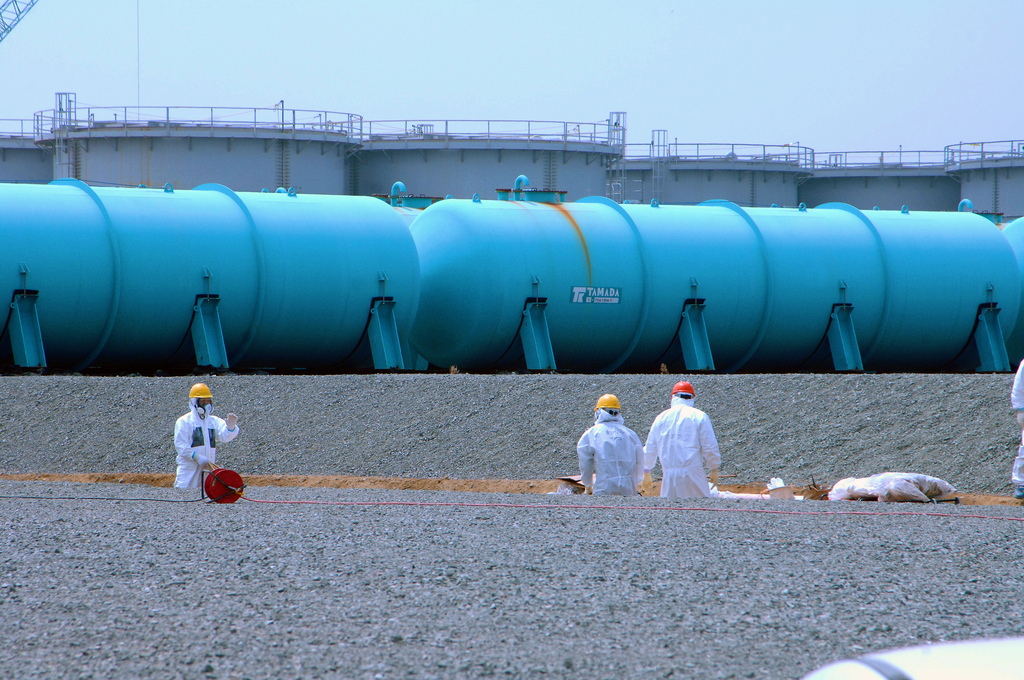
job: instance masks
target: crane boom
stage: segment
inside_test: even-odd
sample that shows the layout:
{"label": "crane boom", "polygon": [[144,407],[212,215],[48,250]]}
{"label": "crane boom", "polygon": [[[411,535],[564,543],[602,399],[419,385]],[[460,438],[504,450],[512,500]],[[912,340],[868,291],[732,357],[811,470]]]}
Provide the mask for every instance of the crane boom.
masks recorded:
{"label": "crane boom", "polygon": [[22,18],[39,0],[0,0],[0,42],[9,34]]}

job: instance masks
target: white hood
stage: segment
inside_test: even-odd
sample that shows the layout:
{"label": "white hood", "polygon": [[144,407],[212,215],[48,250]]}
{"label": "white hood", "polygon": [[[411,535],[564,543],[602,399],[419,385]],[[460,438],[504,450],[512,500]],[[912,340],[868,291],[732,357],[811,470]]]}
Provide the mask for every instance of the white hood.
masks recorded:
{"label": "white hood", "polygon": [[621,413],[614,415],[603,409],[598,409],[595,412],[595,423],[608,423],[608,422],[625,423]]}

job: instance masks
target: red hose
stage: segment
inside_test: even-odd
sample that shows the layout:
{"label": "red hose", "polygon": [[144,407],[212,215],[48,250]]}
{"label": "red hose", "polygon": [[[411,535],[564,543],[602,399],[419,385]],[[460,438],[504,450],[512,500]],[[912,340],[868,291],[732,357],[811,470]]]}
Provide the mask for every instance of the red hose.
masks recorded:
{"label": "red hose", "polygon": [[641,506],[601,505],[558,505],[515,503],[424,502],[400,501],[343,501],[263,500],[241,495],[241,500],[257,503],[278,504],[359,506],[397,506],[503,508],[515,508],[549,510],[647,510],[750,513],[763,514],[825,516],[847,515],[852,516],[920,516],[941,517],[953,519],[982,519],[1024,522],[1024,517],[1003,517],[969,514],[951,514],[932,512],[917,512],[897,511],[889,512],[843,511],[829,512],[759,509],[751,508],[702,508],[661,505]]}

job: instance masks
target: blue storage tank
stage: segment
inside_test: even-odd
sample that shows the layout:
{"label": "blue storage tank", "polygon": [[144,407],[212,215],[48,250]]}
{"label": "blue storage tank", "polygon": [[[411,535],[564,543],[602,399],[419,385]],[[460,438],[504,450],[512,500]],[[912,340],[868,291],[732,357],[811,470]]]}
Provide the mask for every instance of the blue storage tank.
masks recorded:
{"label": "blue storage tank", "polygon": [[[1008,241],[1016,256],[1019,276],[1024,283],[1024,218],[1020,218],[1005,225],[1002,230],[1003,235]],[[1018,323],[1007,338],[1007,350],[1012,367],[1016,368],[1024,358],[1024,323]],[[1024,296],[1023,294],[1018,309],[1018,319],[1024,321]]]}
{"label": "blue storage tank", "polygon": [[671,364],[681,355],[673,340],[686,299],[703,299],[702,317],[716,369],[728,371],[796,370],[820,367],[834,315],[846,307],[848,327],[854,330],[864,370],[903,371],[975,368],[976,355],[970,344],[982,306],[995,304],[1003,338],[1016,326],[1022,285],[1011,247],[992,223],[974,214],[900,211],[861,211],[844,204],[826,204],[815,209],[743,208],[728,202],[711,202],[697,206],[623,206],[643,236],[651,272],[651,310],[643,336],[626,367],[648,367],[654,355]]}
{"label": "blue storage tank", "polygon": [[656,370],[661,362],[676,370],[759,371],[824,370],[1007,370],[1003,340],[1016,325],[1021,301],[1021,281],[1013,251],[994,224],[965,213],[864,212],[839,203],[813,209],[747,209],[722,201],[695,206],[619,205],[598,197],[567,205],[519,201],[450,201],[428,208],[411,226],[420,255],[423,295],[411,338],[415,348],[432,364],[482,370],[519,366],[577,371]]}
{"label": "blue storage tank", "polygon": [[403,335],[414,319],[419,287],[418,257],[406,224],[389,206],[373,198],[277,193],[235,193],[220,185],[205,185],[190,191],[90,187],[76,180],[61,180],[45,186],[0,185],[0,203],[6,217],[0,225],[0,270],[15,308],[6,333],[23,355],[36,341],[45,352],[45,365],[68,368],[170,366],[197,354],[200,364],[218,367],[353,368],[377,366],[383,350],[396,368],[394,334]]}
{"label": "blue storage tank", "polygon": [[[421,260],[421,299],[411,338],[412,346],[433,365],[478,370],[498,369],[523,365],[525,352],[532,356],[526,363],[535,367],[600,372],[615,371],[631,353],[645,324],[648,298],[645,259],[641,239],[618,204],[604,200],[569,204],[528,201],[484,201],[476,200],[445,200],[426,209],[410,226]],[[522,347],[521,330],[529,339],[538,338],[538,345]],[[557,366],[550,366],[552,355],[559,358]]]}

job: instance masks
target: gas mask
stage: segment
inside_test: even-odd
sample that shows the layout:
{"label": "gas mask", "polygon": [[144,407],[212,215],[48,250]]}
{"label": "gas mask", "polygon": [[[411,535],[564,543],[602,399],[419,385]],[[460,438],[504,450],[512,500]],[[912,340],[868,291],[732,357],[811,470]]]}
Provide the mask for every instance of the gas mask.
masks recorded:
{"label": "gas mask", "polygon": [[197,415],[202,419],[213,414],[214,407],[212,403],[204,405],[199,404],[197,398],[195,407]]}

